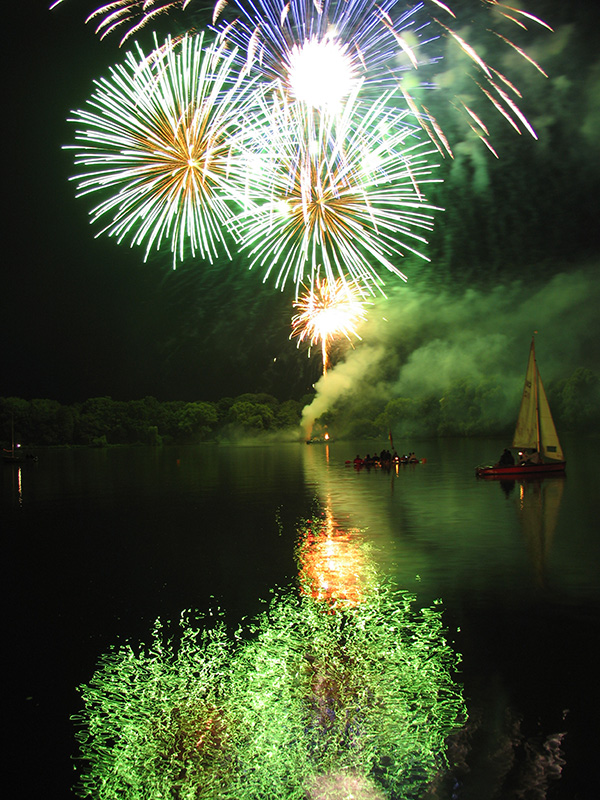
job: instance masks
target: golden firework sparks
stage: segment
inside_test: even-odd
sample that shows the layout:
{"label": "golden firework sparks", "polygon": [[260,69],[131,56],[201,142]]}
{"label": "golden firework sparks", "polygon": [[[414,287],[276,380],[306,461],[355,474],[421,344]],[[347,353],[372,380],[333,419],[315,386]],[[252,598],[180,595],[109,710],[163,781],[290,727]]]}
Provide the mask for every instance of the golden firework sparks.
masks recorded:
{"label": "golden firework sparks", "polygon": [[358,290],[351,284],[340,278],[333,283],[325,279],[317,281],[313,288],[307,291],[293,304],[298,313],[292,319],[292,331],[290,337],[298,337],[298,346],[301,342],[309,341],[311,347],[320,344],[323,362],[323,374],[326,374],[329,364],[328,345],[336,337],[344,336],[351,342],[351,336],[359,337],[355,327],[366,318],[365,303],[360,297]]}

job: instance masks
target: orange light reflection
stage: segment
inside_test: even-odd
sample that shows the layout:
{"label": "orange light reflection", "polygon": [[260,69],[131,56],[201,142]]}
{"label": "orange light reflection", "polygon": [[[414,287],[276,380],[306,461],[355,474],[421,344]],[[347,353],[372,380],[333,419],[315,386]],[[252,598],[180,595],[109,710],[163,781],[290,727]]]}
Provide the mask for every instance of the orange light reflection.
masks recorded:
{"label": "orange light reflection", "polygon": [[359,537],[359,529],[342,529],[337,526],[330,511],[326,509],[324,519],[311,521],[306,528],[298,547],[299,576],[302,593],[320,602],[324,602],[330,605],[332,610],[354,607],[364,601],[368,586],[368,568],[369,562]]}

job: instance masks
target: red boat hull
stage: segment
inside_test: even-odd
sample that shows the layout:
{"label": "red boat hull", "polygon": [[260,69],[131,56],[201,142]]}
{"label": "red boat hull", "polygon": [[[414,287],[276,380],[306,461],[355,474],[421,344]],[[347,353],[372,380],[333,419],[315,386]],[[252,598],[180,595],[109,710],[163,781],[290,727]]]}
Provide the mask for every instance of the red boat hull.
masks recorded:
{"label": "red boat hull", "polygon": [[537,464],[529,464],[521,466],[517,465],[505,466],[494,466],[478,467],[476,470],[477,477],[504,477],[509,478],[535,474],[562,473],[566,471],[566,461],[552,462]]}

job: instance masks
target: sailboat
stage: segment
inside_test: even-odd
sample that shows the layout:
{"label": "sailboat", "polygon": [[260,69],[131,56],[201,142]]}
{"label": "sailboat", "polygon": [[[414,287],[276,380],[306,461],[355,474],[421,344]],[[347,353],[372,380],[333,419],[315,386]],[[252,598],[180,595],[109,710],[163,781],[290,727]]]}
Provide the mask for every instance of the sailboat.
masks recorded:
{"label": "sailboat", "polygon": [[512,463],[506,463],[502,457],[500,462],[492,466],[477,467],[476,472],[477,476],[511,477],[534,474],[563,473],[566,468],[566,462],[554,423],[535,357],[535,338],[532,337],[523,393],[512,445],[512,449],[517,451]]}

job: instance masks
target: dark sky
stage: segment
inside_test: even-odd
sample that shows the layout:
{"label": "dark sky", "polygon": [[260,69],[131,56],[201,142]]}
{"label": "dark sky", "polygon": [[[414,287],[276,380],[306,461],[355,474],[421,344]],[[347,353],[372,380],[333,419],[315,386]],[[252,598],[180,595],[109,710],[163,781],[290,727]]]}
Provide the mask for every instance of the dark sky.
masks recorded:
{"label": "dark sky", "polygon": [[[0,396],[45,397],[68,403],[103,394],[126,400],[151,394],[161,399],[215,399],[251,391],[269,391],[282,399],[302,396],[319,375],[318,356],[309,360],[288,338],[292,296],[262,282],[261,274],[247,271],[241,258],[211,266],[198,261],[172,272],[168,255],[143,264],[143,252],[95,235],[88,221],[88,200],[74,198],[72,155],[60,147],[72,141],[73,127],[65,121],[71,109],[82,107],[92,90],[92,81],[124,56],[115,37],[100,41],[83,21],[87,10],[95,5],[84,0],[68,0],[52,13],[47,0],[26,0],[2,13],[5,24],[4,110],[3,129],[5,161],[2,279],[3,328]],[[517,136],[499,118],[492,135],[501,159],[497,161],[482,148],[475,154],[467,141],[457,143],[455,161],[441,167],[446,180],[437,201],[447,209],[431,240],[431,263],[423,268],[409,263],[410,284],[426,302],[443,288],[459,295],[475,283],[480,291],[493,291],[494,284],[522,280],[539,288],[556,273],[582,270],[596,284],[598,252],[596,227],[600,170],[598,124],[600,120],[600,10],[588,0],[530,0],[527,8],[548,20],[558,31],[531,46],[550,74],[550,80],[522,77],[527,93],[523,105],[540,133],[540,141]],[[378,302],[372,313],[385,317],[387,307]],[[395,289],[389,302],[402,303],[402,293]],[[464,326],[470,323],[468,302],[464,304]]]}

